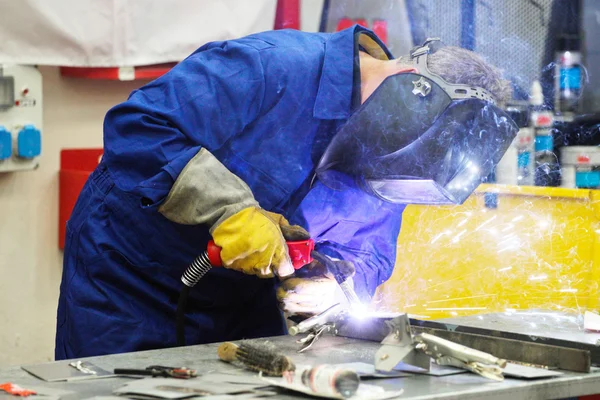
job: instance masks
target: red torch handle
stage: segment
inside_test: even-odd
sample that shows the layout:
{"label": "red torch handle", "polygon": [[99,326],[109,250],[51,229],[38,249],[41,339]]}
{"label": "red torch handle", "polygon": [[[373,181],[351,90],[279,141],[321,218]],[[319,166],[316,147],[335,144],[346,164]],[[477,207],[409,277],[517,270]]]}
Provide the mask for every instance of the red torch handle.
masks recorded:
{"label": "red torch handle", "polygon": [[[286,242],[288,247],[290,257],[295,270],[302,268],[303,266],[312,262],[312,258],[311,253],[314,249],[314,240],[310,239],[302,241],[290,241]],[[213,267],[222,267],[222,261],[220,256],[221,248],[215,244],[213,240],[210,240],[207,246],[207,253],[209,260]]]}

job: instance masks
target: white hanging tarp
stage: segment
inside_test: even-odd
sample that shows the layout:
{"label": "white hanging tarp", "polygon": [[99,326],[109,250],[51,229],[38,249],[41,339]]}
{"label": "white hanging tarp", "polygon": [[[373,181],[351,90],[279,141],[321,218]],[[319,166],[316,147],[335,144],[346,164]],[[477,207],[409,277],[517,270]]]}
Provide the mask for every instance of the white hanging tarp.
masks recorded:
{"label": "white hanging tarp", "polygon": [[0,63],[98,67],[137,66],[180,61],[206,42],[236,38],[252,33],[273,29],[277,0],[0,0]]}

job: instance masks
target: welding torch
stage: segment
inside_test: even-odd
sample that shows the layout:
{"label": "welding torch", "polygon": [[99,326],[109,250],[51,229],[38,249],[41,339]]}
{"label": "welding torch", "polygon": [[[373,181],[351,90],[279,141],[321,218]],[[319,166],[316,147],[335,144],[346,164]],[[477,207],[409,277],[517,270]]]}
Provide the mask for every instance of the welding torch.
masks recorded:
{"label": "welding torch", "polygon": [[361,303],[356,293],[350,284],[349,281],[351,277],[347,275],[347,272],[342,270],[339,264],[334,261],[330,258],[316,251],[312,251],[311,256],[325,267],[333,276],[339,285],[349,303],[350,308],[360,307]]}
{"label": "welding torch", "polygon": [[[205,251],[194,260],[183,273],[181,280],[184,285],[180,293],[177,307],[176,324],[176,334],[177,346],[185,346],[185,312],[190,289],[197,284],[204,275],[213,268],[217,268],[222,267],[222,261],[220,256],[221,248],[215,244],[213,240],[210,240]],[[314,253],[314,240],[310,239],[299,241],[286,241],[288,252],[294,269],[297,270],[312,262],[312,257]]]}
{"label": "welding torch", "polygon": [[[184,285],[181,290],[177,306],[176,327],[176,334],[177,346],[185,346],[185,312],[190,289],[197,284],[202,277],[212,268],[222,267],[222,261],[220,256],[221,248],[215,244],[213,240],[210,240],[207,246],[207,250],[195,259],[184,272],[181,279]],[[322,264],[333,276],[336,281],[339,285],[348,301],[351,308],[360,306],[361,302],[349,283],[349,278],[341,269],[336,262],[314,250],[315,244],[313,239],[298,241],[287,241],[288,252],[294,269],[298,270],[308,264],[315,260]]]}

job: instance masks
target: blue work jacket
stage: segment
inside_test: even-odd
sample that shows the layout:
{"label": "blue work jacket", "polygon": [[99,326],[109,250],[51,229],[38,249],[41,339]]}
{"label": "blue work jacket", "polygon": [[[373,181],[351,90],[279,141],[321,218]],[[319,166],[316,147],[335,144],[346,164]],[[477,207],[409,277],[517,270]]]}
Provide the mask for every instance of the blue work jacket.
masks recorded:
{"label": "blue work jacket", "polygon": [[[353,187],[335,192],[313,179],[315,166],[334,134],[360,103],[360,82],[357,34],[371,35],[391,58],[389,52],[369,30],[356,26],[334,34],[310,33],[288,30],[265,32],[235,40],[207,43],[160,78],[133,92],[127,100],[111,109],[104,120],[104,160],[88,179],[68,223],[63,273],[57,319],[56,358],[61,359],[175,346],[175,312],[183,270],[205,249],[210,236],[206,226],[178,225],[157,212],[184,166],[204,147],[249,186],[262,208],[283,214],[293,223],[299,223],[311,233],[322,253],[353,262],[356,267],[355,285],[359,296],[368,297],[392,274],[403,206],[386,203]],[[186,344],[192,344],[285,334],[285,324],[275,298],[276,279],[262,279],[221,268],[212,270],[191,290],[186,321]]]}

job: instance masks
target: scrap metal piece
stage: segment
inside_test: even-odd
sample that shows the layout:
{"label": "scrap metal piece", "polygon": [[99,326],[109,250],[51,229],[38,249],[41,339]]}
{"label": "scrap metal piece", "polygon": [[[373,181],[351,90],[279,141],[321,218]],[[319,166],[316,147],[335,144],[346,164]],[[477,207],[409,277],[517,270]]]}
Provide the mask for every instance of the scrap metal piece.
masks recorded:
{"label": "scrap metal piece", "polygon": [[85,374],[94,375],[96,375],[96,371],[85,366],[82,361],[75,361],[77,362],[73,362],[69,363],[69,367],[70,366]]}

